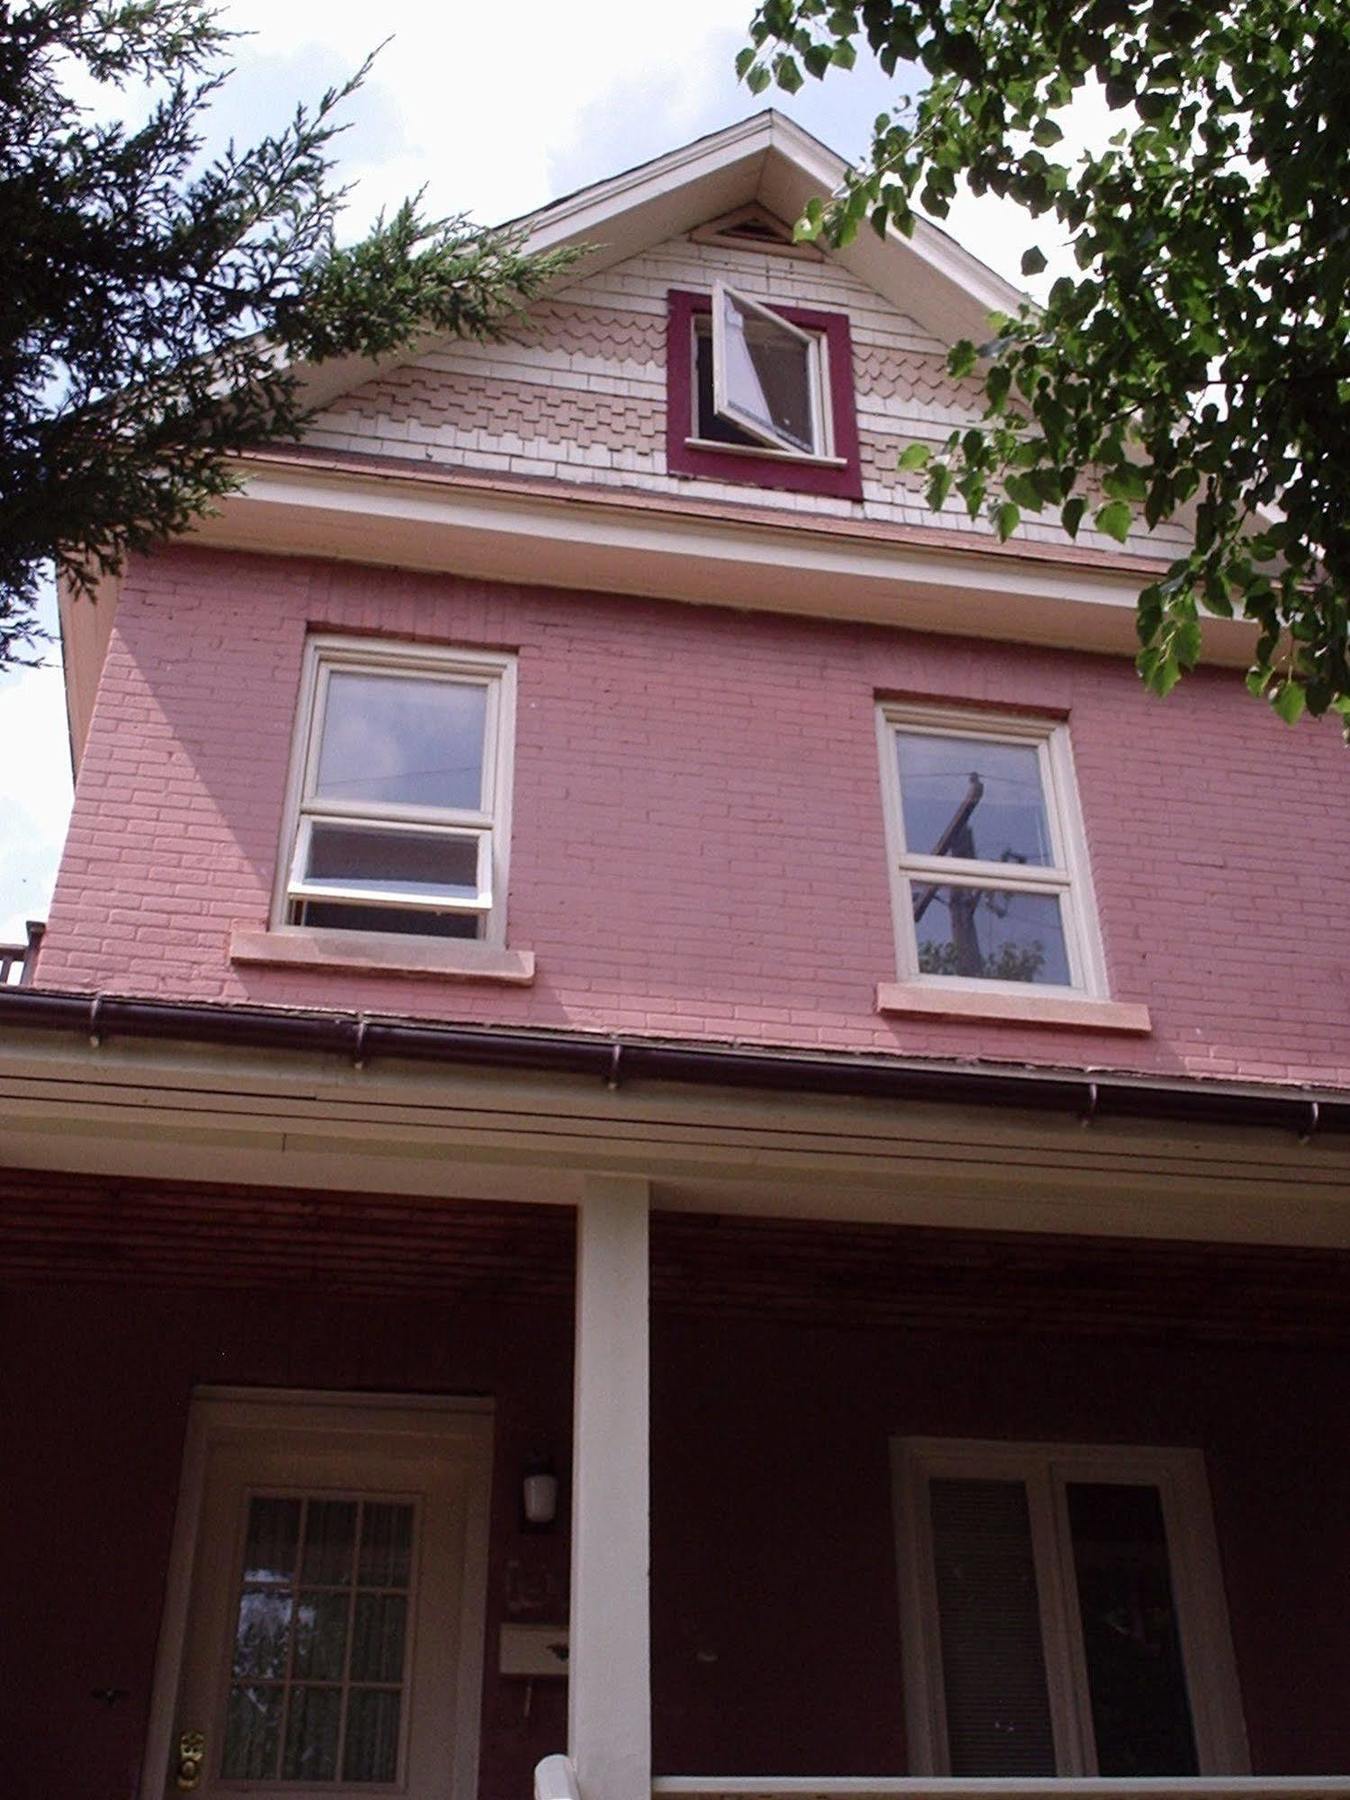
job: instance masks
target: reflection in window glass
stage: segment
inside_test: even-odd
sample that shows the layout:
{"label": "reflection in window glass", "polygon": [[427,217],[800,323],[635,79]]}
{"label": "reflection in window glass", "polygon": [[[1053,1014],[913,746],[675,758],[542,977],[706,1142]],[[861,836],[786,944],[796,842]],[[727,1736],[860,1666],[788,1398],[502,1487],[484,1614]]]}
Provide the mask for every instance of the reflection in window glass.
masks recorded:
{"label": "reflection in window glass", "polygon": [[906,851],[910,853],[1052,867],[1054,858],[1042,788],[1039,754],[1035,746],[903,731],[896,734]]}
{"label": "reflection in window glass", "polygon": [[1188,1776],[1199,1772],[1159,1490],[1155,1486],[1072,1482],[1066,1485],[1075,1572],[1099,1773],[1108,1777]]}
{"label": "reflection in window glass", "polygon": [[483,753],[487,693],[484,685],[411,675],[334,670],[329,678],[315,790],[320,799],[476,810],[483,805]]}
{"label": "reflection in window glass", "polygon": [[729,291],[722,295],[726,363],[725,390],[728,405],[773,436],[810,455],[815,449],[812,398],[812,377],[816,346],[795,330],[745,306]]}
{"label": "reflection in window glass", "polygon": [[1060,900],[1057,896],[932,883],[916,877],[911,886],[919,969],[922,974],[1068,986],[1070,974]]}
{"label": "reflection in window glass", "polygon": [[762,440],[732,422],[721,417],[716,410],[713,359],[713,345],[710,315],[696,315],[694,320],[696,435],[701,439],[749,448],[764,448]]}

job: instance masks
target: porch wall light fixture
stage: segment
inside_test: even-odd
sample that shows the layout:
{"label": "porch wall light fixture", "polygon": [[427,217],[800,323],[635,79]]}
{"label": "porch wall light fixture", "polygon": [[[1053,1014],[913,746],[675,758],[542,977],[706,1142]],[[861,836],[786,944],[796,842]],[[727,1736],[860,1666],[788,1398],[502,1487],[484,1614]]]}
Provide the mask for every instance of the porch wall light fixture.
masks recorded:
{"label": "porch wall light fixture", "polygon": [[551,1458],[545,1455],[534,1455],[527,1460],[522,1485],[522,1518],[527,1529],[542,1530],[552,1526],[556,1522],[559,1483]]}

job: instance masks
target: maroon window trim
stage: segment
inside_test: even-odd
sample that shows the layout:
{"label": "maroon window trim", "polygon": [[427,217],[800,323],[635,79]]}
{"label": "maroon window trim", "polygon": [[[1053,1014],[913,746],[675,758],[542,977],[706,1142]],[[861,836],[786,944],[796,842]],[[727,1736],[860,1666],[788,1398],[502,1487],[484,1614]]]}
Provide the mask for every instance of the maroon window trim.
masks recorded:
{"label": "maroon window trim", "polygon": [[667,465],[669,473],[764,488],[774,488],[861,501],[862,490],[849,323],[846,314],[825,313],[774,304],[770,309],[793,325],[823,335],[828,362],[834,452],[844,466],[826,466],[765,455],[690,447],[686,440],[693,435],[693,393],[692,320],[713,310],[710,295],[671,289],[668,298],[667,369]]}

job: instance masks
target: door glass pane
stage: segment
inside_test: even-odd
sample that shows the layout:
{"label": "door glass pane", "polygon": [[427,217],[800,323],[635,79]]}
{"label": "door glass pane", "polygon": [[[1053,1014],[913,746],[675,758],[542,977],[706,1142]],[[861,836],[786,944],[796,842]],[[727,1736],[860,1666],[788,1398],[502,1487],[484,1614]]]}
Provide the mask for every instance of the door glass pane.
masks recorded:
{"label": "door glass pane", "polygon": [[243,1779],[263,1779],[276,1774],[284,1689],[280,1687],[250,1686],[232,1686],[228,1698],[221,1772],[223,1776]]}
{"label": "door glass pane", "polygon": [[344,1780],[355,1782],[392,1781],[396,1774],[401,1697],[397,1690],[377,1689],[354,1689],[350,1699],[343,1765]]}
{"label": "door glass pane", "polygon": [[398,895],[439,895],[473,900],[478,894],[479,837],[405,829],[384,829],[363,825],[315,821],[310,833],[305,879],[365,892]]}
{"label": "door glass pane", "polygon": [[398,1682],[402,1676],[406,1619],[406,1597],[400,1594],[363,1593],[358,1596],[355,1612],[351,1675],[354,1681]]}
{"label": "door glass pane", "polygon": [[411,1504],[380,1499],[253,1496],[249,1506],[231,1649],[231,1674],[220,1773],[227,1778],[316,1782],[337,1780],[340,1761],[347,1782],[396,1780],[406,1667],[414,1514]]}
{"label": "door glass pane", "polygon": [[318,1781],[335,1780],[343,1695],[341,1688],[297,1686],[290,1689],[282,1777],[287,1780]]}
{"label": "door glass pane", "polygon": [[930,1484],[933,1547],[951,1775],[956,1776],[1055,1775],[1056,1769],[1027,1496],[1022,1482],[934,1478]]}
{"label": "door glass pane", "polygon": [[368,1503],[363,1512],[359,1581],[362,1586],[403,1588],[408,1586],[411,1551],[411,1511],[407,1506]]}
{"label": "door glass pane", "polygon": [[1199,1773],[1159,1491],[1153,1485],[1067,1483],[1066,1490],[1099,1774],[1110,1777],[1187,1776]]}
{"label": "door glass pane", "polygon": [[236,1675],[279,1679],[285,1676],[292,1603],[291,1594],[268,1590],[252,1590],[246,1588],[241,1596],[235,1636],[233,1670]]}
{"label": "door glass pane", "polygon": [[732,293],[723,293],[723,319],[726,362],[725,393],[731,407],[808,455],[815,450],[812,401],[812,363],[816,347],[794,330],[743,306]]}
{"label": "door glass pane", "polygon": [[293,1674],[300,1679],[341,1681],[344,1671],[350,1598],[346,1589],[334,1591],[301,1592],[296,1608]]}
{"label": "door glass pane", "polygon": [[479,810],[483,803],[483,756],[487,695],[485,684],[400,674],[334,670],[329,677],[315,789],[321,798]]}
{"label": "door glass pane", "polygon": [[306,1508],[304,1548],[301,1560],[301,1581],[308,1586],[349,1584],[357,1508],[355,1502],[310,1500]]}
{"label": "door glass pane", "polygon": [[933,883],[916,876],[910,882],[920,973],[1068,986],[1071,981],[1061,904],[1059,896]]}
{"label": "door glass pane", "polygon": [[259,1497],[251,1501],[249,1510],[244,1565],[244,1579],[250,1582],[289,1582],[293,1575],[300,1528],[301,1501],[287,1498]]}
{"label": "door glass pane", "polygon": [[1042,787],[1039,753],[1034,746],[899,730],[896,739],[906,850],[915,855],[946,856],[1037,866],[1055,865]]}

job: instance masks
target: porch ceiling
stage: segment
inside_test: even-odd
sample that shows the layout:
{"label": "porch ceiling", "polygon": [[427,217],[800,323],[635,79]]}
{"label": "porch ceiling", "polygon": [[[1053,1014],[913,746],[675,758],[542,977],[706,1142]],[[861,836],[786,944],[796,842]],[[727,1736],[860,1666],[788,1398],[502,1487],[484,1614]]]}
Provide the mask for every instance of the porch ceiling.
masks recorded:
{"label": "porch ceiling", "polygon": [[[655,1312],[824,1326],[1322,1346],[1350,1344],[1350,1251],[942,1229],[902,1225],[658,1212],[652,1225],[652,1299]],[[295,1291],[338,1297],[412,1296],[567,1303],[573,1290],[573,1216],[570,1208],[465,1200],[454,1201],[14,1171],[0,1173],[0,1281],[17,1286],[54,1283]]]}

